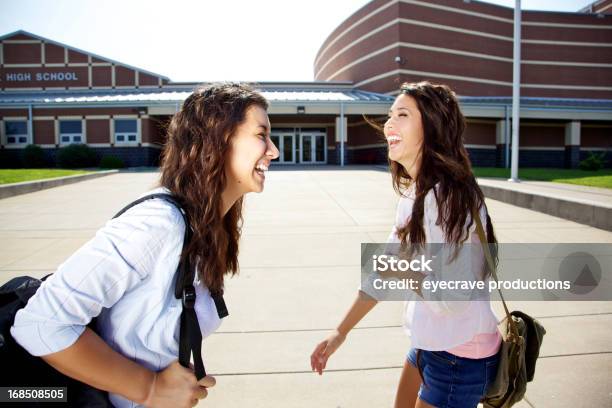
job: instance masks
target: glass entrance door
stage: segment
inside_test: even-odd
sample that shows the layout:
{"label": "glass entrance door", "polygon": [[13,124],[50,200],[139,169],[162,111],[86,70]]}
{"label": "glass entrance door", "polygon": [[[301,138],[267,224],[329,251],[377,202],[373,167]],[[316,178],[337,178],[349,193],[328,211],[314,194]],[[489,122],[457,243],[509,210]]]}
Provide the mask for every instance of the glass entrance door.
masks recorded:
{"label": "glass entrance door", "polygon": [[272,162],[285,163],[295,163],[295,135],[292,133],[271,133],[271,139],[279,151],[279,157]]}
{"label": "glass entrance door", "polygon": [[326,138],[325,134],[321,133],[300,133],[300,163],[326,163],[327,159]]}

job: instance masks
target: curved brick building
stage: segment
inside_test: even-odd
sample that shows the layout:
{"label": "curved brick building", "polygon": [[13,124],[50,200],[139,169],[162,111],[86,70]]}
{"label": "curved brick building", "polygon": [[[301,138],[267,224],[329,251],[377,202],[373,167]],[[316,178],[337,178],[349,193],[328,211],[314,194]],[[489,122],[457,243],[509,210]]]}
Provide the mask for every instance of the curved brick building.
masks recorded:
{"label": "curved brick building", "polygon": [[[314,62],[314,80],[329,81],[350,81],[359,89],[394,95],[402,82],[427,80],[449,84],[461,98],[468,121],[466,141],[474,162],[485,165],[501,165],[505,155],[504,139],[507,107],[511,104],[513,52],[513,9],[482,2],[465,0],[374,0],[343,21],[322,44]],[[606,150],[612,147],[611,101],[612,97],[612,14],[612,0],[596,2],[577,13],[522,11],[521,76],[522,117],[520,162],[522,166],[573,166],[590,151]],[[380,154],[370,141],[357,138],[352,145],[349,132],[349,148],[357,159]],[[586,111],[597,112],[600,108],[603,115],[590,115]]]}

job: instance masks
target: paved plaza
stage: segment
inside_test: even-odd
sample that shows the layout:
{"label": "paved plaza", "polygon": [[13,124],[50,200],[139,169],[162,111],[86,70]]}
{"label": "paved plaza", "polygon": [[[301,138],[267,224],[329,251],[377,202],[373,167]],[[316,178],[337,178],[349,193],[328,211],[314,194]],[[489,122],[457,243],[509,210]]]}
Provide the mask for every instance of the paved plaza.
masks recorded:
{"label": "paved plaza", "polygon": [[[243,236],[240,248],[240,275],[227,281],[226,300],[230,314],[218,332],[204,341],[203,352],[208,371],[217,377],[217,386],[199,406],[250,408],[325,407],[335,408],[388,407],[392,404],[404,357],[410,345],[401,327],[403,303],[399,302],[382,302],[351,333],[343,347],[330,359],[327,372],[321,377],[311,372],[309,356],[313,349],[339,321],[352,301],[359,285],[360,243],[385,241],[392,226],[397,201],[388,172],[366,166],[343,169],[325,166],[311,169],[276,169],[268,173],[264,194],[248,194],[245,204]],[[0,282],[24,274],[39,277],[51,272],[124,205],[154,186],[159,176],[157,172],[122,172],[115,175],[0,200]],[[510,302],[511,309],[521,309],[541,320],[547,331],[534,382],[529,384],[526,399],[516,407],[611,407],[612,400],[612,302]],[[493,200],[486,200],[499,242],[582,243],[612,243],[612,233]],[[502,308],[496,305],[499,317]]]}

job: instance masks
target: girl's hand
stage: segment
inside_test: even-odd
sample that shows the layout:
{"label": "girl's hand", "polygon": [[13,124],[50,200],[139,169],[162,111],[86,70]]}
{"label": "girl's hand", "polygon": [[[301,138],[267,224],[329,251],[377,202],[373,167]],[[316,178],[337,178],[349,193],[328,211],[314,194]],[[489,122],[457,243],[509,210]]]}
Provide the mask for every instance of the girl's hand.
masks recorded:
{"label": "girl's hand", "polygon": [[334,330],[334,332],[323,341],[317,345],[311,356],[311,366],[313,371],[317,371],[321,375],[326,366],[327,360],[340,346],[345,340],[346,336],[338,332],[338,330]]}
{"label": "girl's hand", "polygon": [[156,373],[148,396],[143,405],[153,408],[174,407],[188,408],[197,405],[200,400],[206,398],[208,393],[207,389],[213,387],[216,382],[214,377],[207,376],[198,381],[197,380],[192,369],[188,369],[180,365],[178,361],[175,361],[162,371],[158,373]]}

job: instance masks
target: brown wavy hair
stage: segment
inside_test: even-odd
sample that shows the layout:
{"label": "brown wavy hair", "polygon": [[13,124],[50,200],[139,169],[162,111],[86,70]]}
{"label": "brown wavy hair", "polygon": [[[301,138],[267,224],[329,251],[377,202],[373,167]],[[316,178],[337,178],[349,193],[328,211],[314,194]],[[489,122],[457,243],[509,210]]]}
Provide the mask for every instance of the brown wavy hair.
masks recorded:
{"label": "brown wavy hair", "polygon": [[[397,230],[402,246],[406,246],[409,240],[411,253],[424,245],[426,236],[423,227],[424,205],[426,195],[433,187],[438,210],[436,224],[440,225],[445,234],[446,241],[455,247],[454,258],[459,248],[469,237],[468,232],[474,221],[471,216],[474,210],[477,215],[480,208],[485,205],[484,196],[474,177],[469,158],[463,139],[466,123],[455,94],[448,86],[425,81],[416,83],[403,83],[400,88],[400,94],[411,96],[415,101],[420,112],[424,138],[421,151],[421,164],[415,181],[408,173],[401,164],[389,159],[389,163],[394,189],[402,195],[411,185],[415,184],[415,199],[410,217],[406,224]],[[498,262],[497,242],[489,214],[487,211],[485,231],[495,268]],[[417,368],[423,384],[427,387],[421,365],[421,350],[417,349],[416,358]],[[491,275],[491,271],[485,259],[482,270],[483,279]],[[465,229],[467,218],[470,222]],[[438,189],[434,188],[439,183]]]}
{"label": "brown wavy hair", "polygon": [[[424,136],[421,154],[421,163],[416,180],[412,179],[401,164],[388,160],[394,188],[400,195],[415,182],[415,199],[411,216],[405,225],[398,229],[398,236],[404,246],[409,241],[411,246],[420,247],[425,243],[425,233],[423,228],[424,200],[429,190],[439,183],[434,193],[438,208],[438,217],[435,224],[442,226],[447,242],[459,246],[469,238],[468,231],[474,222],[471,216],[473,210],[477,212],[485,205],[484,196],[473,174],[470,160],[463,139],[466,123],[455,94],[448,86],[425,81],[416,83],[403,83],[400,88],[400,94],[411,96],[415,101],[420,112]],[[487,213],[485,231],[494,260],[497,264],[497,241],[488,211]],[[491,273],[485,262],[483,270],[485,277]],[[464,227],[469,216],[469,224]]]}
{"label": "brown wavy hair", "polygon": [[220,213],[222,193],[227,185],[225,169],[230,149],[230,140],[239,125],[244,121],[247,110],[254,105],[267,110],[269,102],[249,85],[237,83],[217,83],[200,86],[185,100],[182,107],[173,117],[167,129],[167,140],[161,157],[161,185],[167,188],[183,204],[193,231],[190,243],[181,254],[181,260],[188,259],[191,265],[197,265],[200,279],[212,293],[223,293],[224,275],[238,273],[238,245],[241,234],[243,198],[238,199],[223,218]]}

